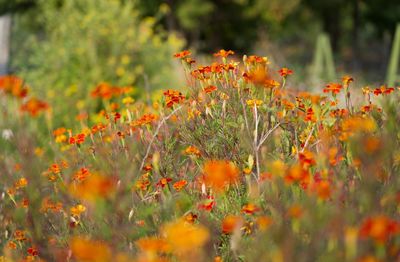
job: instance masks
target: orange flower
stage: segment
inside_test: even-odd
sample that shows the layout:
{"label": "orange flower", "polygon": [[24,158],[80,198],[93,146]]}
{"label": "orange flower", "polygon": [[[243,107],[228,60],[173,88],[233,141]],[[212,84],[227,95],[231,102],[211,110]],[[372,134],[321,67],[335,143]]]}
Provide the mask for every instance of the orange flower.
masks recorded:
{"label": "orange flower", "polygon": [[285,78],[289,75],[292,75],[293,74],[293,70],[287,69],[289,68],[283,67],[285,68],[282,68],[278,71],[281,76]]}
{"label": "orange flower", "polygon": [[200,248],[208,241],[209,237],[209,232],[204,226],[187,223],[183,220],[178,220],[166,224],[162,227],[161,231],[167,242],[170,246],[173,252],[177,255],[186,255],[192,252],[196,252]]}
{"label": "orange flower", "polygon": [[240,229],[243,224],[244,221],[242,217],[233,215],[229,215],[225,217],[222,222],[222,232],[226,234],[230,234],[234,232],[236,230]]}
{"label": "orange flower", "polygon": [[151,164],[148,164],[143,167],[143,171],[144,171],[148,172],[152,170],[153,168]]}
{"label": "orange flower", "polygon": [[36,117],[39,113],[40,111],[44,111],[48,109],[49,107],[49,105],[47,103],[40,100],[36,98],[29,98],[25,103],[21,105],[20,109],[22,112],[26,112],[29,113],[32,117]]}
{"label": "orange flower", "polygon": [[192,54],[191,53],[189,50],[184,50],[178,53],[175,53],[174,56],[176,58],[181,58],[181,59],[186,57]]}
{"label": "orange flower", "polygon": [[232,55],[235,53],[231,50],[229,50],[227,51],[223,49],[222,49],[216,53],[214,53],[214,56],[218,57],[219,56],[225,58],[230,55]]}
{"label": "orange flower", "polygon": [[204,175],[204,181],[206,185],[212,187],[216,191],[222,191],[225,187],[225,186],[236,182],[238,178],[239,174],[239,170],[233,162],[226,161],[222,160],[213,160],[207,161],[204,165],[203,169]]}
{"label": "orange flower", "polygon": [[15,189],[18,189],[26,187],[28,184],[28,180],[25,178],[20,178],[14,185]]}
{"label": "orange flower", "polygon": [[343,87],[341,84],[335,83],[329,83],[323,90],[324,93],[329,93],[329,92],[333,94],[337,94],[340,93],[340,92]]}
{"label": "orange flower", "polygon": [[360,237],[365,238],[372,238],[375,242],[383,244],[388,240],[390,236],[400,234],[400,223],[397,221],[391,219],[384,215],[378,215],[371,217],[367,218],[362,224],[360,230]]}
{"label": "orange flower", "polygon": [[14,232],[14,236],[15,240],[20,241],[25,241],[27,240],[26,233],[26,232],[21,230],[17,230]]}
{"label": "orange flower", "polygon": [[376,96],[380,95],[384,95],[392,93],[394,90],[394,88],[392,87],[389,88],[383,85],[378,88],[376,88],[373,92]]}
{"label": "orange flower", "polygon": [[138,246],[141,251],[148,253],[165,253],[169,252],[170,248],[168,244],[165,239],[160,238],[156,237],[144,237],[135,242],[137,246]]}
{"label": "orange flower", "polygon": [[354,81],[354,79],[350,76],[344,76],[342,79],[343,84],[345,87],[349,86],[350,83]]}
{"label": "orange flower", "polygon": [[273,222],[271,217],[265,216],[261,216],[256,219],[256,220],[258,227],[261,231],[264,231],[268,229],[269,227]]}
{"label": "orange flower", "polygon": [[156,185],[163,188],[171,181],[173,180],[170,178],[161,178],[160,180]]}
{"label": "orange flower", "polygon": [[97,175],[92,175],[77,185],[71,184],[69,188],[72,195],[80,199],[92,201],[98,198],[106,197],[110,195],[115,190],[115,186],[114,182],[111,178],[103,176]]}
{"label": "orange flower", "polygon": [[249,204],[245,204],[242,208],[242,211],[243,213],[251,215],[260,210],[260,208],[255,205],[251,203],[247,203]]}
{"label": "orange flower", "polygon": [[51,165],[48,170],[55,174],[59,174],[61,171],[61,170],[60,166],[56,163],[55,163]]}
{"label": "orange flower", "polygon": [[263,57],[252,55],[248,56],[244,56],[244,62],[247,63],[252,64],[250,63],[266,64],[268,63],[268,59],[267,57]]}
{"label": "orange flower", "polygon": [[84,180],[91,175],[91,174],[88,169],[83,167],[84,168],[79,169],[75,174],[74,173],[73,180],[79,181],[83,181]]}
{"label": "orange flower", "polygon": [[79,133],[81,134],[78,134],[74,136],[70,136],[69,139],[69,144],[73,144],[80,145],[84,143],[86,136],[84,133]]}
{"label": "orange flower", "polygon": [[95,125],[91,128],[91,133],[94,134],[98,132],[102,132],[106,129],[106,125],[103,124],[103,123],[99,123]]}
{"label": "orange flower", "polygon": [[275,80],[271,79],[267,79],[266,81],[265,79],[264,86],[266,88],[272,88],[279,87],[280,85],[280,83]]}
{"label": "orange flower", "polygon": [[201,153],[197,147],[193,146],[190,146],[186,148],[184,152],[186,153],[184,154],[190,155],[201,156]]}
{"label": "orange flower", "polygon": [[316,163],[315,159],[314,158],[314,154],[310,151],[305,150],[304,152],[300,152],[299,155],[299,160],[302,167],[306,169],[310,167],[315,165]]}
{"label": "orange flower", "polygon": [[158,117],[156,115],[152,114],[145,114],[139,119],[130,123],[130,125],[134,127],[137,126],[143,126],[149,124],[150,124],[158,119]]}
{"label": "orange flower", "polygon": [[215,91],[216,89],[217,91],[217,87],[213,85],[211,85],[207,86],[205,89],[204,87],[204,92],[207,93],[211,93]]}
{"label": "orange flower", "polygon": [[288,209],[287,214],[288,216],[292,218],[300,218],[303,214],[303,210],[301,206],[299,205],[293,205]]}
{"label": "orange flower", "polygon": [[187,181],[185,180],[181,180],[179,181],[174,183],[173,186],[175,190],[179,192],[180,191],[187,185]]}
{"label": "orange flower", "polygon": [[149,175],[149,173],[145,173],[147,174],[143,174],[136,182],[135,185],[136,189],[139,189],[145,191],[149,188],[150,184]]}
{"label": "orange flower", "polygon": [[178,104],[182,102],[185,98],[182,94],[181,92],[174,90],[168,90],[163,93],[166,99],[166,105],[169,109],[170,108],[175,104]]}
{"label": "orange flower", "polygon": [[105,82],[101,83],[91,92],[91,96],[94,97],[100,97],[100,98],[108,100],[112,98],[112,97],[116,97],[122,95],[122,94],[126,94],[131,92],[133,88],[131,87],[114,87],[107,83],[103,83]]}
{"label": "orange flower", "polygon": [[285,182],[289,184],[296,182],[305,183],[307,183],[309,179],[309,174],[308,170],[303,168],[301,165],[297,164],[289,168],[286,174],[285,178]]}
{"label": "orange flower", "polygon": [[194,223],[198,217],[197,215],[191,212],[190,212],[184,216],[184,220],[189,223]]}
{"label": "orange flower", "polygon": [[63,135],[67,130],[65,129],[67,128],[62,127],[55,129],[53,132],[53,134],[55,137]]}
{"label": "orange flower", "polygon": [[77,205],[70,208],[70,210],[71,214],[78,217],[80,216],[80,214],[86,211],[86,207],[84,205],[80,204]]}
{"label": "orange flower", "polygon": [[61,202],[58,202],[56,203],[52,201],[48,198],[46,198],[48,197],[44,198],[42,202],[40,211],[43,212],[48,212],[49,210],[56,213],[56,212],[60,212],[62,210],[63,206]]}
{"label": "orange flower", "polygon": [[27,96],[28,92],[28,88],[24,85],[24,81],[20,78],[16,77],[18,76],[8,75],[10,76],[1,76],[0,79],[0,90],[4,90],[5,93],[8,93],[18,98],[23,98]]}
{"label": "orange flower", "polygon": [[193,59],[189,57],[186,57],[184,60],[186,63],[190,65],[195,63],[197,62]]}
{"label": "orange flower", "polygon": [[17,244],[13,241],[9,241],[7,244],[7,248],[12,249],[16,249],[17,248]]}
{"label": "orange flower", "polygon": [[105,262],[112,261],[112,254],[111,250],[108,245],[100,241],[91,240],[89,239],[77,236],[78,237],[73,237],[70,241],[70,247],[73,255],[77,261],[94,262]]}
{"label": "orange flower", "polygon": [[314,184],[315,189],[319,199],[325,200],[329,199],[331,196],[332,191],[330,182],[326,180],[322,180]]}
{"label": "orange flower", "polygon": [[309,122],[316,122],[316,119],[314,111],[312,107],[311,107],[307,109],[306,112],[306,116],[304,117],[304,121]]}

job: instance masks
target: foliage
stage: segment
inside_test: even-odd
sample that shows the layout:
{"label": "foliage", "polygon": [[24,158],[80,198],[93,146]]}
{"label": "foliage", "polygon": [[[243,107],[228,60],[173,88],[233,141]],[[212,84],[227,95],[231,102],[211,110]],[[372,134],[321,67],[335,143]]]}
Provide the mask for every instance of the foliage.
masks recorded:
{"label": "foliage", "polygon": [[[0,169],[3,181],[0,224],[0,242],[5,259],[105,261],[244,261],[394,261],[400,254],[400,223],[398,216],[400,205],[400,180],[398,175],[400,166],[400,112],[396,106],[400,89],[386,86],[355,88],[357,84],[352,77],[346,76],[336,83],[330,83],[313,93],[298,90],[291,80],[293,71],[287,68],[275,71],[266,57],[244,56],[242,61],[228,60],[234,52],[222,50],[215,54],[216,60],[208,66],[197,66],[187,50],[175,55],[182,63],[188,85],[184,92],[170,89],[164,91],[162,100],[149,105],[141,101],[134,102],[124,87],[104,87],[92,90],[95,99],[101,99],[107,107],[99,113],[92,113],[99,122],[91,126],[85,119],[80,120],[81,128],[57,127],[48,138],[48,144],[38,149],[33,139],[27,133],[36,131],[35,123],[45,123],[51,115],[43,101],[26,106],[29,94],[19,78],[9,77],[0,79],[4,120],[0,128],[12,127],[15,135],[0,141],[17,150],[14,154],[2,154]],[[110,98],[120,106],[111,106]]]}
{"label": "foliage", "polygon": [[31,30],[32,24],[32,15],[23,14],[16,16],[13,43],[13,69],[21,75],[37,95],[49,98],[52,104],[64,104],[64,107],[56,107],[55,115],[57,120],[67,123],[71,116],[65,115],[66,110],[77,113],[96,105],[85,105],[82,99],[86,98],[91,88],[97,85],[102,81],[119,86],[135,86],[135,93],[144,95],[146,86],[149,92],[164,83],[167,78],[171,80],[171,84],[177,83],[174,79],[170,58],[174,52],[183,42],[177,38],[161,31],[155,27],[156,19],[149,17],[142,20],[132,1],[123,5],[117,1],[74,0],[68,1],[38,1],[38,6],[35,12],[42,14],[36,17],[39,28],[38,32]]}

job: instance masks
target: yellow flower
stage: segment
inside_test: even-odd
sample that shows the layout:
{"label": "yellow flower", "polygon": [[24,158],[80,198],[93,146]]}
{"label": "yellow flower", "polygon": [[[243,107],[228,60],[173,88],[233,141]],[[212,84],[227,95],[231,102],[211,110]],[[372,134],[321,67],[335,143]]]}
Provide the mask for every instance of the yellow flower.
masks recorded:
{"label": "yellow flower", "polygon": [[251,99],[246,101],[247,105],[254,107],[252,106],[256,105],[254,106],[258,107],[263,104],[263,101],[261,100],[255,99]]}
{"label": "yellow flower", "polygon": [[80,214],[86,211],[86,207],[84,205],[78,204],[78,205],[71,207],[70,210],[71,214],[76,216],[80,216]]}
{"label": "yellow flower", "polygon": [[122,103],[126,105],[133,104],[135,100],[131,97],[126,97],[122,99]]}

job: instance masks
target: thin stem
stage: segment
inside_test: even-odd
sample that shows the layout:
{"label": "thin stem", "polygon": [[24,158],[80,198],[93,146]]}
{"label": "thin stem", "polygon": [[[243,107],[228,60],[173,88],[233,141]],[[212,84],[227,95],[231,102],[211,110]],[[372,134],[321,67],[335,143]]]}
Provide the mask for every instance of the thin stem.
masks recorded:
{"label": "thin stem", "polygon": [[140,168],[139,169],[139,173],[141,171],[149,154],[152,146],[155,139],[158,134],[161,127],[166,121],[167,120],[178,111],[182,108],[182,106],[178,106],[180,107],[175,108],[172,112],[161,120],[158,125],[148,146],[146,150],[146,152],[141,162]]}

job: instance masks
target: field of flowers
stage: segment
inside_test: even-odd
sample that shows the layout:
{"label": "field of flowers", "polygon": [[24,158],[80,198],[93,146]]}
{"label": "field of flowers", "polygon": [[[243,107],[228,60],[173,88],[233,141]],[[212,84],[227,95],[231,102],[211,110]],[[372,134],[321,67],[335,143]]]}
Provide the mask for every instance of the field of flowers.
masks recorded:
{"label": "field of flowers", "polygon": [[400,133],[399,88],[386,86],[362,87],[349,75],[334,83],[329,83],[312,92],[300,91],[290,78],[294,71],[285,67],[278,70],[266,57],[248,56],[235,60],[233,51],[220,50],[211,65],[199,66],[187,50],[174,55],[182,64],[186,83],[184,87],[165,88],[162,99],[157,101],[134,100],[132,87],[100,83],[90,91],[91,103],[97,105],[90,111],[82,111],[78,116],[65,114],[77,123],[73,126],[54,126],[53,110],[62,105],[60,96],[55,104],[32,95],[24,80],[16,76],[0,77],[1,134],[0,147],[0,261],[303,261],[398,261],[400,254]]}

